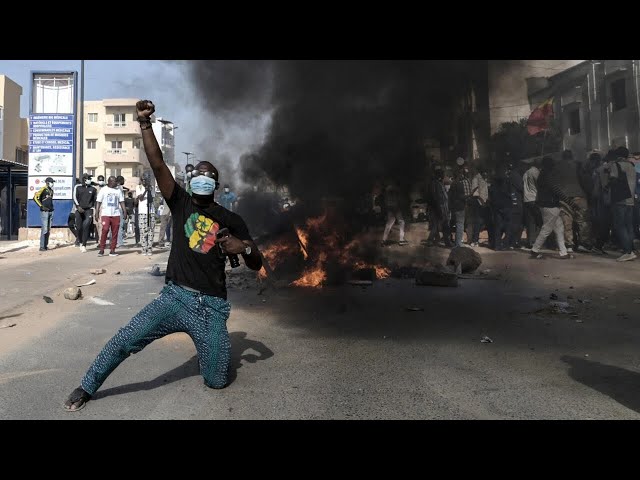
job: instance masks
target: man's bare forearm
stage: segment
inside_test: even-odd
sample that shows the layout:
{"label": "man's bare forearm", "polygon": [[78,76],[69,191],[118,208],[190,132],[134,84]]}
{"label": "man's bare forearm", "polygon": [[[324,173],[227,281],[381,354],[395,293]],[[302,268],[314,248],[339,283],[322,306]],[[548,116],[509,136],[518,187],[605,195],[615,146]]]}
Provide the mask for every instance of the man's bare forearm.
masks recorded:
{"label": "man's bare forearm", "polygon": [[147,128],[142,130],[142,136],[144,148],[150,165],[153,170],[159,188],[162,194],[166,198],[170,198],[173,192],[175,181],[163,158],[162,153],[152,129],[153,128]]}
{"label": "man's bare forearm", "polygon": [[153,132],[152,127],[151,116],[155,111],[155,107],[151,101],[147,100],[141,100],[136,103],[137,119],[140,125],[142,139],[144,148],[150,165],[153,170],[158,186],[163,196],[168,199],[172,196],[175,185],[175,181],[163,158],[162,152]]}

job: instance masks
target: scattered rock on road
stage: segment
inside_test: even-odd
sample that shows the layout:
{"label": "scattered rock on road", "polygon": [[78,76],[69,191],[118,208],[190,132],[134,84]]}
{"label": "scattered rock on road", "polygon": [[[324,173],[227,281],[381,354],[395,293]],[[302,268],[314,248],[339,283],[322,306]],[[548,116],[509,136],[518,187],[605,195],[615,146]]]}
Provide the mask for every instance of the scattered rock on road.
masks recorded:
{"label": "scattered rock on road", "polygon": [[457,268],[459,265],[460,273],[470,273],[475,271],[481,265],[482,261],[480,254],[471,248],[467,247],[453,247],[447,260],[447,265],[452,265]]}
{"label": "scattered rock on road", "polygon": [[70,287],[65,290],[64,295],[65,298],[71,300],[76,300],[82,296],[82,293],[80,288],[76,287]]}
{"label": "scattered rock on road", "polygon": [[102,268],[98,268],[100,269],[94,269],[90,270],[90,273],[94,275],[98,275],[106,273],[106,269]]}

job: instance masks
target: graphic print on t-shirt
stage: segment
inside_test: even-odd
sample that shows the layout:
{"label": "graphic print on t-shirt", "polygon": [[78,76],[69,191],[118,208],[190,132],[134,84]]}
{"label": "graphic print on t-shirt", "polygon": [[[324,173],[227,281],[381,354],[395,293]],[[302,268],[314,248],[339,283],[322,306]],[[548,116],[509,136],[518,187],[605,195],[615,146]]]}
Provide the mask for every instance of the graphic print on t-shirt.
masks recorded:
{"label": "graphic print on t-shirt", "polygon": [[114,208],[118,207],[118,195],[116,194],[111,193],[107,194],[107,199],[106,203],[108,207],[112,207]]}
{"label": "graphic print on t-shirt", "polygon": [[216,235],[220,227],[218,223],[204,216],[194,212],[187,220],[184,226],[185,235],[189,241],[189,247],[196,252],[206,254],[216,244]]}

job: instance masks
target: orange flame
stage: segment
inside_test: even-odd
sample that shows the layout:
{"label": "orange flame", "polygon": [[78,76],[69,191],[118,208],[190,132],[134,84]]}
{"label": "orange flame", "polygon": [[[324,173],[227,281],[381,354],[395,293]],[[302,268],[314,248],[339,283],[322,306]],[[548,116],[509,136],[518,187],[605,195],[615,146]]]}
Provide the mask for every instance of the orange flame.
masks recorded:
{"label": "orange flame", "polygon": [[292,286],[301,287],[319,287],[326,279],[326,273],[323,269],[323,265],[326,260],[326,254],[322,252],[313,268],[305,270],[301,278],[291,283]]}
{"label": "orange flame", "polygon": [[[336,259],[342,266],[355,269],[373,269],[377,280],[389,277],[391,273],[390,269],[379,265],[375,265],[358,259],[358,253],[360,249],[360,241],[355,239],[344,245],[336,232],[332,233],[325,224],[328,217],[326,213],[318,217],[306,219],[306,228],[294,226],[298,241],[297,245],[290,241],[273,244],[263,251],[264,258],[273,268],[277,268],[287,256],[296,255],[301,252],[305,261],[313,262],[313,265],[305,269],[300,277],[289,285],[297,287],[321,288],[327,277],[325,266],[328,256],[326,252],[331,252],[332,256],[337,255]],[[322,237],[323,251],[316,255],[310,243],[310,238]],[[263,267],[258,273],[258,278],[262,280],[267,277],[267,273]]]}
{"label": "orange flame", "polygon": [[273,268],[280,264],[284,259],[288,255],[292,254],[295,247],[286,243],[282,243],[280,244],[275,244],[271,245],[266,249],[262,253],[265,259],[268,261],[272,268]]}
{"label": "orange flame", "polygon": [[391,275],[391,270],[388,268],[380,266],[374,266],[374,267],[376,274],[376,278],[378,279],[382,279],[387,278]]}
{"label": "orange flame", "polygon": [[304,258],[304,260],[307,260],[308,256],[307,249],[308,251],[308,237],[306,233],[300,228],[295,226],[295,230],[299,241],[301,245],[300,244],[300,249],[303,254]]}

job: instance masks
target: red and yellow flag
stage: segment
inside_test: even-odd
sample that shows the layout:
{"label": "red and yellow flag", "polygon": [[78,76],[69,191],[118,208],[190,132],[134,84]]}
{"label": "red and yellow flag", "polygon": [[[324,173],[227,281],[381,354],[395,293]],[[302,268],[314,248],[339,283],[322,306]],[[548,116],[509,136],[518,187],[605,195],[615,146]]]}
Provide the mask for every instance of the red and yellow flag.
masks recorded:
{"label": "red and yellow flag", "polygon": [[548,130],[550,126],[550,120],[553,116],[553,98],[549,98],[532,111],[527,122],[527,130],[530,135],[535,135],[542,131]]}

